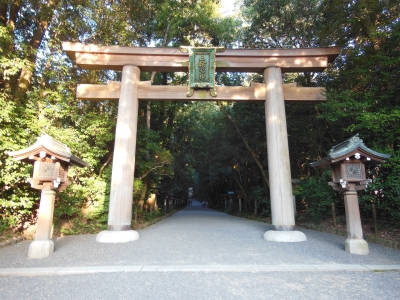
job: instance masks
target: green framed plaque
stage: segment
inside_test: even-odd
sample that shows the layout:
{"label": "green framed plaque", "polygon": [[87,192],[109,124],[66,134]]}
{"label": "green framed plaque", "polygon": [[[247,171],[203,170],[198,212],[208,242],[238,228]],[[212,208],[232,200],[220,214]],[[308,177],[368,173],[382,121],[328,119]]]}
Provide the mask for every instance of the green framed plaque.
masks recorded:
{"label": "green framed plaque", "polygon": [[217,96],[216,89],[215,77],[216,63],[216,53],[219,53],[225,51],[225,47],[191,47],[181,46],[180,49],[182,52],[189,53],[189,83],[187,95],[189,97],[193,95],[195,89],[206,89],[210,90],[211,96],[215,97]]}

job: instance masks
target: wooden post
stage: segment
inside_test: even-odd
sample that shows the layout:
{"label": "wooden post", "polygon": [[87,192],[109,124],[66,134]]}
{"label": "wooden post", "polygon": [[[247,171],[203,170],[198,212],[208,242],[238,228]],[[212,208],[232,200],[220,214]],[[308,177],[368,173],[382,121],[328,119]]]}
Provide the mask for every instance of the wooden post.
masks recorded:
{"label": "wooden post", "polygon": [[132,202],[135,162],[138,110],[138,105],[137,92],[140,79],[140,68],[128,65],[123,67],[120,96],[118,110],[113,161],[111,186],[109,215],[108,222],[108,230],[113,231],[127,230],[131,229],[132,211]]}
{"label": "wooden post", "polygon": [[377,224],[377,219],[376,208],[374,203],[371,204],[372,208],[373,218],[374,226],[375,236],[377,237],[379,234]]}
{"label": "wooden post", "polygon": [[285,107],[283,95],[282,76],[281,69],[277,67],[271,67],[264,70],[264,79],[266,87],[266,97],[265,108],[267,137],[268,157],[269,178],[270,182],[272,222],[276,231],[289,231],[294,230],[295,225],[292,198],[292,189],[290,165],[286,121]]}
{"label": "wooden post", "polygon": [[[273,223],[274,231],[268,231],[264,234],[264,238],[268,241],[276,241],[289,242],[306,241],[306,236],[301,231],[295,231],[295,225],[292,195],[292,188],[287,130],[285,109],[282,80],[282,73],[280,67],[271,67],[264,70],[264,79],[266,90],[265,112],[267,137],[269,178],[270,184],[272,225]],[[289,231],[294,233],[288,233]]]}
{"label": "wooden post", "polygon": [[241,197],[239,199],[239,213],[243,212],[242,211],[242,208]]}
{"label": "wooden post", "polygon": [[334,227],[337,228],[337,222],[335,210],[335,205],[336,204],[332,203],[332,213],[333,217]]}
{"label": "wooden post", "polygon": [[[118,109],[112,172],[108,221],[108,231],[104,231],[99,233],[96,239],[98,242],[113,243],[126,242],[139,239],[139,233],[135,231],[131,230],[132,214],[132,203],[134,179],[137,127],[139,99],[138,98],[138,87],[140,79],[140,70],[137,66],[127,65],[123,67],[122,74],[120,94]],[[125,232],[121,233],[112,234],[113,232]]]}

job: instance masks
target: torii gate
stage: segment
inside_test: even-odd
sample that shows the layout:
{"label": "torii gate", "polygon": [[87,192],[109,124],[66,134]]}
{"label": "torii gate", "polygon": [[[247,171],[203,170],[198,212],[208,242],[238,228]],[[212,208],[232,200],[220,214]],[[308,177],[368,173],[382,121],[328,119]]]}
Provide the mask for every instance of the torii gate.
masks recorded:
{"label": "torii gate", "polygon": [[216,55],[216,72],[263,72],[265,84],[257,84],[250,87],[217,87],[218,97],[213,97],[203,90],[196,90],[191,98],[186,97],[187,86],[153,86],[148,82],[140,82],[140,71],[179,72],[187,72],[189,63],[188,55],[175,48],[155,48],[90,45],[78,43],[62,42],[62,48],[77,65],[84,69],[122,71],[121,83],[113,81],[107,85],[93,85],[79,84],[77,88],[77,98],[87,100],[119,100],[112,172],[108,226],[108,230],[100,232],[95,239],[99,242],[114,243],[133,241],[139,239],[139,233],[131,229],[132,209],[132,197],[134,177],[138,110],[139,100],[176,101],[235,101],[264,102],[266,122],[272,222],[274,229],[264,233],[264,240],[280,242],[294,242],[307,241],[304,233],[295,230],[294,211],[292,201],[292,187],[284,101],[317,102],[325,100],[323,88],[297,87],[293,84],[282,84],[282,72],[321,72],[336,58],[340,51],[341,47],[289,49],[272,49],[262,50],[230,49]]}

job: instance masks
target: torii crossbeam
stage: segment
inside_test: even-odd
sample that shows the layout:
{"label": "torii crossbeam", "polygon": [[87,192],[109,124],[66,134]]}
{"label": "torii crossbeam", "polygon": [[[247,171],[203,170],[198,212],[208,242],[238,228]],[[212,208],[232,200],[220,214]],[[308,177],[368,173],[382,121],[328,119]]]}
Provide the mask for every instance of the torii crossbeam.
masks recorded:
{"label": "torii crossbeam", "polygon": [[[143,81],[139,83],[138,92],[138,100],[173,101],[228,101],[251,102],[265,102],[266,92],[265,84],[257,83],[252,83],[250,87],[228,86],[218,86],[218,97],[213,97],[204,90],[198,90],[194,92],[194,95],[188,98],[185,93],[188,87],[182,86],[163,86],[157,85],[153,86],[150,81]],[[119,100],[121,82],[109,81],[107,85],[91,84],[78,84],[76,98],[82,100]],[[297,87],[294,82],[289,84],[283,84],[284,101],[289,102],[317,102],[326,101],[324,96],[325,88],[317,87]]]}
{"label": "torii crossbeam", "polygon": [[92,45],[64,42],[61,47],[77,65],[84,69],[101,70],[122,70],[121,83],[111,82],[107,85],[78,85],[77,98],[84,100],[119,100],[114,152],[108,224],[108,231],[100,232],[97,237],[98,242],[125,242],[139,239],[139,234],[131,229],[132,209],[132,197],[134,176],[138,107],[139,100],[200,101],[234,101],[265,102],[265,107],[271,203],[272,222],[274,229],[265,233],[263,238],[269,241],[288,242],[306,241],[306,237],[303,233],[295,230],[294,210],[292,203],[292,187],[284,101],[303,101],[307,102],[324,101],[323,88],[309,88],[297,87],[293,84],[286,85],[282,84],[282,72],[321,72],[336,58],[340,51],[341,47],[289,49],[245,50],[247,49],[229,49],[222,53],[216,53],[216,72],[262,72],[264,76],[264,84],[256,84],[250,87],[217,87],[218,97],[212,97],[203,90],[196,91],[192,97],[186,98],[187,87],[155,86],[145,82],[140,82],[140,71],[187,72],[189,60],[187,54],[180,52],[178,48],[149,48]]}

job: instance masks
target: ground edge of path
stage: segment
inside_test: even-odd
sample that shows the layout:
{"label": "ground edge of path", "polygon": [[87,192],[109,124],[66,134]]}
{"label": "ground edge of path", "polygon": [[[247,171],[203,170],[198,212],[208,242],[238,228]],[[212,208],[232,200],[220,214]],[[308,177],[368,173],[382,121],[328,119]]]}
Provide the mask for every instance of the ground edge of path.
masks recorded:
{"label": "ground edge of path", "polygon": [[207,273],[230,272],[248,272],[252,273],[269,272],[336,272],[340,271],[363,272],[400,272],[400,265],[369,265],[347,264],[316,264],[312,265],[306,264],[298,264],[296,265],[143,265],[121,266],[98,266],[76,267],[54,267],[32,268],[0,268],[0,277],[7,277],[30,276],[53,276],[74,275],[85,274],[131,272],[201,272]]}

